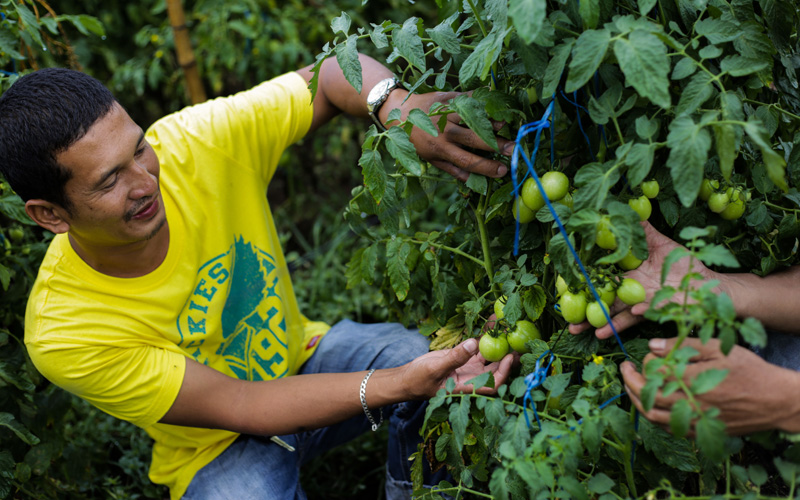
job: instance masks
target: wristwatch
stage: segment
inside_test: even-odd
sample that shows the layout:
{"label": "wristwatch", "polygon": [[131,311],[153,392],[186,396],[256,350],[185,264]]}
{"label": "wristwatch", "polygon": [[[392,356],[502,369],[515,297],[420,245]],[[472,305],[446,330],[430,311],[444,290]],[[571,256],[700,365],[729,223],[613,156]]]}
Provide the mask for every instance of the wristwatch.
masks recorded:
{"label": "wristwatch", "polygon": [[380,108],[387,99],[390,93],[399,86],[399,80],[395,77],[391,77],[380,81],[370,91],[367,98],[367,109],[369,115],[380,131],[385,131],[386,128],[377,115]]}

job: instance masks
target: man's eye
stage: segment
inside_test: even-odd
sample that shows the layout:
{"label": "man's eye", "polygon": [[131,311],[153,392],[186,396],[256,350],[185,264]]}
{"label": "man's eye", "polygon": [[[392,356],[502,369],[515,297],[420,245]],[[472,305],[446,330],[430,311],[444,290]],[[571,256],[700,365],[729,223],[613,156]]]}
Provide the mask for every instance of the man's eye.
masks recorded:
{"label": "man's eye", "polygon": [[144,154],[146,147],[144,145],[135,152],[135,156],[138,157]]}
{"label": "man's eye", "polygon": [[117,182],[117,176],[115,175],[112,180],[103,187],[104,190],[108,190],[114,187]]}

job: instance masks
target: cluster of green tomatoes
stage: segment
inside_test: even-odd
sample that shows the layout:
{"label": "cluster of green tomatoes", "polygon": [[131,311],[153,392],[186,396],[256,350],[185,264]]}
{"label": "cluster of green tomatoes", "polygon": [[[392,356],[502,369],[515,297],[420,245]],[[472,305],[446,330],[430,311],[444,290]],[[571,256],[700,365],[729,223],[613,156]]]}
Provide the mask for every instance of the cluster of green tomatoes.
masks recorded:
{"label": "cluster of green tomatoes", "polygon": [[[530,352],[527,346],[527,342],[542,338],[541,333],[537,326],[533,322],[526,320],[519,320],[512,328],[501,331],[495,335],[495,332],[484,334],[481,338],[479,344],[479,349],[482,356],[488,361],[493,362],[501,360],[511,349],[522,354]],[[504,318],[503,307],[506,301],[506,297],[502,297],[495,302],[494,307],[495,315],[499,323]]]}
{"label": "cluster of green tomatoes", "polygon": [[592,284],[600,298],[598,302],[587,286],[581,290],[575,290],[569,289],[563,277],[559,276],[556,281],[559,311],[562,316],[568,323],[577,324],[587,321],[595,328],[599,328],[607,324],[608,320],[606,316],[610,315],[609,310],[617,297],[625,304],[631,306],[643,302],[646,297],[645,289],[637,280],[630,278],[624,278],[618,283],[607,277],[602,276]]}
{"label": "cluster of green tomatoes", "polygon": [[719,181],[711,179],[705,178],[702,183],[698,197],[707,203],[709,210],[720,215],[724,220],[737,220],[744,214],[749,196],[749,193],[740,187],[728,186],[721,186]]}

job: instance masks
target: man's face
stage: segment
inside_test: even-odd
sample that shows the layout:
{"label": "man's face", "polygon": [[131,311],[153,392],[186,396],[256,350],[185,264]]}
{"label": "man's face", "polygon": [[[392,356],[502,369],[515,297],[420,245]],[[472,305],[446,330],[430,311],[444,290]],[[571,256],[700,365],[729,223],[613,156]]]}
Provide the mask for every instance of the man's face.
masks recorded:
{"label": "man's face", "polygon": [[98,246],[117,246],[146,241],[154,236],[163,228],[166,218],[159,186],[159,162],[151,146],[146,142],[141,128],[137,126],[121,106],[115,103],[111,111],[92,125],[84,136],[65,151],[56,156],[56,161],[71,172],[72,176],[65,186],[66,195],[72,205],[72,211],[67,217],[70,235],[86,244]]}

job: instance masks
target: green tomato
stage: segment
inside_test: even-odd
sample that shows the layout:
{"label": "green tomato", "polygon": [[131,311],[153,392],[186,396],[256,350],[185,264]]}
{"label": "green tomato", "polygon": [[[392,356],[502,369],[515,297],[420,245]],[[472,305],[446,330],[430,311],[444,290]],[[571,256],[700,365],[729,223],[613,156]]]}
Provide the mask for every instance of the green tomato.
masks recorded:
{"label": "green tomato", "polygon": [[637,280],[630,278],[624,278],[617,292],[617,295],[623,303],[630,305],[634,305],[645,301],[646,295],[645,289]]}
{"label": "green tomato", "polygon": [[[553,171],[549,171],[541,176],[540,181],[545,193],[552,203],[565,197],[569,189],[569,181],[566,175],[561,172]],[[521,192],[521,197],[525,205],[535,212],[542,208],[545,204],[545,200],[540,191],[538,186],[533,178],[529,178],[523,184]]]}
{"label": "green tomato", "polygon": [[639,267],[643,261],[634,256],[630,250],[627,255],[617,262],[618,266],[622,269],[628,271],[635,269]]}
{"label": "green tomato", "polygon": [[8,232],[9,236],[12,241],[17,242],[21,241],[24,237],[24,232],[22,228],[18,227],[12,227]]}
{"label": "green tomato", "polygon": [[608,250],[615,250],[617,247],[615,236],[609,228],[610,226],[609,220],[605,217],[602,217],[597,227],[596,243],[599,247]]}
{"label": "green tomato", "polygon": [[647,196],[641,196],[641,197],[629,200],[628,203],[637,213],[641,221],[648,220],[652,212],[652,204]]}
{"label": "green tomato", "polygon": [[493,307],[495,315],[498,320],[503,319],[504,316],[503,309],[507,301],[507,298],[504,294],[500,299],[496,300]]}
{"label": "green tomato", "polygon": [[563,198],[557,201],[557,203],[561,204],[567,207],[572,210],[573,208],[574,203],[573,196],[569,193],[567,193]]}
{"label": "green tomato", "polygon": [[488,334],[484,334],[479,341],[479,350],[482,356],[488,361],[493,362],[499,361],[509,352],[509,344],[505,336],[501,334],[497,337],[493,337]]}
{"label": "green tomato", "polygon": [[602,301],[595,301],[590,303],[586,307],[586,318],[593,327],[599,328],[607,324],[608,322],[604,312],[608,312],[608,306]]}
{"label": "green tomato", "polygon": [[701,184],[701,187],[698,196],[702,201],[708,201],[710,196],[719,188],[719,183],[718,181],[705,178]]}
{"label": "green tomato", "polygon": [[558,295],[561,295],[568,290],[568,286],[564,278],[560,275],[559,275],[556,280],[556,284],[555,284]]}
{"label": "green tomato", "polygon": [[568,194],[569,186],[569,179],[564,173],[556,171],[549,171],[542,176],[541,181],[548,198],[553,202],[561,200]]}
{"label": "green tomato", "polygon": [[643,182],[641,186],[643,194],[650,199],[656,198],[659,192],[660,188],[659,183],[655,180]]}
{"label": "green tomato", "polygon": [[520,224],[525,224],[531,221],[535,218],[535,212],[529,208],[522,202],[521,198],[517,198],[512,205],[512,209],[514,218],[520,222]]}
{"label": "green tomato", "polygon": [[529,101],[530,104],[535,104],[538,100],[538,94],[535,87],[531,86],[526,89],[526,91]]}
{"label": "green tomato", "polygon": [[541,333],[534,323],[526,320],[521,320],[516,323],[516,327],[507,334],[507,340],[510,347],[515,351],[521,353],[527,353],[531,351],[526,348],[526,342],[541,339]]}
{"label": "green tomato", "polygon": [[610,280],[606,280],[601,286],[596,288],[597,291],[600,296],[601,300],[609,306],[611,306],[615,300],[616,296],[616,292],[614,288],[614,283]]}
{"label": "green tomato", "polygon": [[561,296],[558,303],[560,307],[562,316],[567,322],[575,324],[582,323],[586,318],[586,308],[587,302],[585,294],[581,292],[575,293],[568,291]]}
{"label": "green tomato", "polygon": [[731,200],[729,204],[719,213],[722,218],[726,220],[736,220],[742,217],[745,211],[745,204],[744,195],[740,196],[736,196],[736,198]]}
{"label": "green tomato", "polygon": [[712,212],[717,213],[721,213],[729,205],[730,201],[730,195],[727,191],[725,192],[716,192],[710,195],[707,202],[709,208]]}

